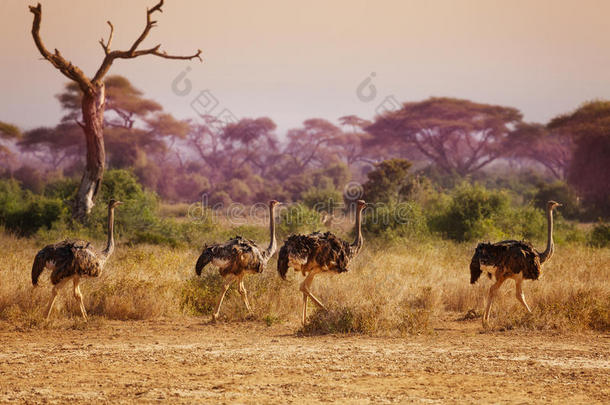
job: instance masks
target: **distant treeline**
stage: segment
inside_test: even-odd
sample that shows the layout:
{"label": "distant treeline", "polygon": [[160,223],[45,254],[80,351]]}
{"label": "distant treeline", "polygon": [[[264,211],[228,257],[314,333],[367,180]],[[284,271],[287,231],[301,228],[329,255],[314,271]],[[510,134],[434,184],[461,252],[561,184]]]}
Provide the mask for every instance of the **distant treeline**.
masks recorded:
{"label": "distant treeline", "polygon": [[[413,163],[416,172],[442,187],[451,187],[465,179],[490,178],[500,167],[532,170],[548,183],[554,180],[563,181],[591,217],[607,217],[610,210],[610,101],[594,101],[585,103],[572,112],[557,117],[545,124],[523,122],[521,113],[515,108],[484,104],[454,98],[431,98],[423,101],[403,103],[401,108],[386,112],[369,121],[350,115],[339,118],[337,125],[320,118],[306,119],[301,127],[289,130],[283,138],[278,137],[275,123],[269,117],[247,118],[225,125],[215,117],[207,116],[181,121],[164,111],[160,104],[147,98],[124,77],[112,75],[106,79],[105,137],[108,169],[130,169],[143,185],[167,201],[196,201],[205,193],[211,204],[233,202],[252,203],[274,198],[286,201],[297,201],[324,190],[341,190],[350,181],[366,182],[366,174],[377,168],[380,162],[394,158],[405,159]],[[84,163],[85,143],[81,128],[81,90],[72,82],[57,97],[64,111],[61,121],[54,127],[43,127],[25,131],[7,123],[0,123],[0,149],[2,177],[17,179],[27,188],[40,192],[48,181],[81,176]]]}

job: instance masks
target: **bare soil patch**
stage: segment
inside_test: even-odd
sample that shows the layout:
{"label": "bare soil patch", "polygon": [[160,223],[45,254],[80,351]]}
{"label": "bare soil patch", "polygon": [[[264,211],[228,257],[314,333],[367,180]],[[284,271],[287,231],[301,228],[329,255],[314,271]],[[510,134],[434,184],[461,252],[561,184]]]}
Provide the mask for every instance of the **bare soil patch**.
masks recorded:
{"label": "bare soil patch", "polygon": [[58,403],[62,402],[133,403],[171,402],[176,403],[300,403],[339,402],[362,403],[532,403],[568,402],[573,403],[608,403],[610,399],[610,335],[596,333],[572,334],[545,332],[500,331],[482,332],[478,320],[444,322],[445,327],[427,335],[399,337],[372,337],[357,335],[298,336],[295,325],[274,325],[270,327],[256,321],[209,324],[201,318],[187,317],[183,319],[140,321],[94,321],[82,329],[58,327],[18,330],[6,323],[0,325],[0,402]]}

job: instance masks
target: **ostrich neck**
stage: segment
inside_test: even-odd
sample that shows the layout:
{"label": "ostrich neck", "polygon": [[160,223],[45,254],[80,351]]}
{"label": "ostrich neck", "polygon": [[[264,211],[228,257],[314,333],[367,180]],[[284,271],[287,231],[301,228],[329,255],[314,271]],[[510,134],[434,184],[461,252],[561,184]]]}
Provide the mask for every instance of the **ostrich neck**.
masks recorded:
{"label": "ostrich neck", "polygon": [[275,224],[274,211],[274,207],[270,206],[270,222],[269,226],[270,230],[270,243],[267,249],[267,257],[270,258],[275,252],[277,248],[277,243],[275,233]]}
{"label": "ostrich neck", "polygon": [[114,238],[113,234],[114,220],[114,209],[109,206],[108,215],[108,235],[107,244],[105,249],[102,253],[105,258],[107,258],[113,253],[114,249]]}
{"label": "ostrich neck", "polygon": [[356,214],[356,219],[355,226],[356,236],[354,241],[351,246],[354,248],[354,254],[358,252],[361,248],[363,244],[363,240],[361,228],[361,222],[362,210],[364,209],[359,207]]}
{"label": "ostrich neck", "polygon": [[553,233],[553,210],[550,208],[547,212],[548,231],[547,238],[547,245],[545,251],[540,255],[541,263],[543,263],[551,258],[553,254],[554,250]]}

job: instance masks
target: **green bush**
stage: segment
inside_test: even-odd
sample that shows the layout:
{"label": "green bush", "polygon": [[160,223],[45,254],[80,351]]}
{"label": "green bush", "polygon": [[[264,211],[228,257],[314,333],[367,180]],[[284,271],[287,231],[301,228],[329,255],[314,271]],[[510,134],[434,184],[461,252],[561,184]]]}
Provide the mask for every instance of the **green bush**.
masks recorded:
{"label": "green bush", "polygon": [[39,196],[32,196],[28,204],[23,208],[12,213],[7,219],[6,224],[7,228],[11,229],[22,235],[28,236],[33,234],[37,231],[42,228],[50,229],[54,223],[67,218],[68,212],[67,206],[61,200],[49,199]]}
{"label": "green bush", "polygon": [[397,237],[412,237],[416,236],[420,237],[428,234],[428,230],[426,218],[420,206],[414,203],[400,203],[396,204],[388,204],[371,205],[364,211],[363,230],[368,234],[392,238]]}
{"label": "green bush", "polygon": [[430,225],[433,230],[455,240],[462,241],[472,240],[487,237],[497,237],[497,229],[495,225],[495,220],[502,216],[507,214],[510,203],[508,196],[502,191],[490,191],[478,185],[461,184],[454,192],[450,203],[444,212],[433,214],[430,219]]}
{"label": "green bush", "polygon": [[570,219],[578,218],[582,214],[580,204],[576,192],[567,184],[561,181],[557,181],[552,183],[544,183],[539,186],[534,198],[534,205],[537,207],[545,207],[547,202],[551,200],[557,201],[563,205],[560,209],[563,216]]}
{"label": "green bush", "polygon": [[312,187],[301,195],[304,204],[309,208],[313,209],[318,212],[324,211],[332,213],[338,204],[342,203],[342,194],[337,190],[333,188],[322,188]]}
{"label": "green bush", "polygon": [[40,229],[50,229],[54,223],[67,219],[68,214],[68,207],[60,200],[33,194],[29,191],[22,190],[17,181],[13,180],[0,180],[0,223],[9,230],[23,236],[29,236],[35,233]]}
{"label": "green bush", "polygon": [[19,209],[19,207],[24,205],[24,193],[17,181],[12,179],[0,180],[0,221],[5,222],[8,214]]}
{"label": "green bush", "polygon": [[368,180],[363,184],[364,198],[369,202],[373,202],[394,203],[400,201],[408,192],[408,170],[412,165],[409,161],[402,159],[390,159],[376,164],[375,169],[367,173]]}
{"label": "green bush", "polygon": [[302,204],[296,204],[286,207],[282,207],[280,210],[277,225],[278,233],[282,236],[286,236],[297,233],[308,233],[314,231],[319,230],[320,226],[320,214],[314,210]]}
{"label": "green bush", "polygon": [[214,310],[218,299],[222,291],[222,279],[216,271],[206,271],[199,277],[194,277],[186,281],[182,289],[180,297],[180,308],[185,313],[193,315],[210,315]]}
{"label": "green bush", "polygon": [[497,229],[496,233],[501,237],[507,237],[515,239],[535,240],[540,240],[546,238],[547,224],[546,217],[542,209],[529,205],[524,207],[512,206],[507,208],[494,217],[494,221],[493,226]]}
{"label": "green bush", "polygon": [[55,198],[63,200],[69,200],[73,198],[76,193],[79,186],[79,182],[75,179],[71,178],[64,178],[57,180],[53,181],[46,184],[44,191],[45,196],[52,198]]}
{"label": "green bush", "polygon": [[102,183],[101,190],[96,203],[90,215],[85,222],[85,226],[91,235],[102,239],[107,231],[108,202],[112,197],[125,203],[115,209],[115,229],[116,235],[130,239],[140,233],[145,232],[159,225],[160,221],[157,215],[158,209],[158,202],[155,194],[144,191],[133,173],[127,170],[109,170],[105,175]]}
{"label": "green bush", "polygon": [[124,202],[137,201],[142,199],[144,195],[144,192],[134,173],[131,170],[117,169],[106,171],[103,179],[100,192],[98,196],[98,201],[106,202],[113,198]]}
{"label": "green bush", "polygon": [[589,240],[589,244],[595,247],[606,247],[610,246],[610,224],[606,223],[600,223],[594,226],[591,232]]}

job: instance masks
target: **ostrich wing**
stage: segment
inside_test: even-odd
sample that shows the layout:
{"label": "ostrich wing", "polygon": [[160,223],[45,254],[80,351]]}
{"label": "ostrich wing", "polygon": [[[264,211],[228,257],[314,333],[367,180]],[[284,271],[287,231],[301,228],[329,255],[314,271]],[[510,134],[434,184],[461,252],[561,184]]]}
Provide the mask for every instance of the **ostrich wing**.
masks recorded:
{"label": "ostrich wing", "polygon": [[280,250],[278,257],[278,272],[282,278],[285,278],[288,268],[297,265],[301,266],[313,262],[331,271],[340,272],[348,271],[347,267],[349,263],[350,253],[350,245],[329,232],[323,234],[316,232],[308,235],[294,235],[290,236]]}
{"label": "ostrich wing", "polygon": [[260,272],[264,270],[266,263],[260,249],[254,241],[237,236],[223,244],[212,245],[204,249],[197,262],[196,267],[197,274],[200,275],[202,270],[207,264],[211,262],[219,267],[223,276],[230,273],[235,274],[239,274],[245,270]]}
{"label": "ostrich wing", "polygon": [[76,274],[84,276],[95,276],[99,275],[101,268],[97,253],[94,251],[89,242],[81,240],[72,240],[68,239],[45,247],[39,251],[35,258],[32,268],[32,281],[33,285],[37,284],[39,276],[48,264],[53,270],[51,277],[51,283],[56,284],[65,277],[69,277]]}

